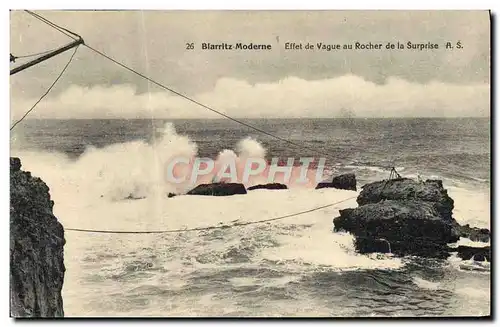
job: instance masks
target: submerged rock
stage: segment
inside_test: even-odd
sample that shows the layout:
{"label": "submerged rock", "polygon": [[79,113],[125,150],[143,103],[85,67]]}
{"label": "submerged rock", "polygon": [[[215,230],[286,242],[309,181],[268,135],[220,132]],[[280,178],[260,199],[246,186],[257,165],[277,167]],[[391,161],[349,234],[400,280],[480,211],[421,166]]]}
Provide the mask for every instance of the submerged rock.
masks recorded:
{"label": "submerged rock", "polygon": [[285,184],[277,183],[270,183],[268,184],[261,184],[252,186],[248,188],[249,192],[250,190],[261,189],[269,189],[273,190],[288,189],[288,188]]}
{"label": "submerged rock", "polygon": [[63,226],[59,223],[52,210],[54,203],[50,198],[49,188],[40,178],[32,177],[30,173],[20,170],[21,164],[19,158],[10,158],[10,281],[10,289],[11,317],[64,317],[62,291],[65,269],[63,259],[65,239]]}
{"label": "submerged rock", "polygon": [[218,196],[226,196],[238,194],[246,194],[247,192],[243,184],[237,183],[212,183],[210,184],[203,184],[199,185],[187,193],[189,195],[197,195]]}
{"label": "submerged rock", "polygon": [[355,174],[349,173],[351,174],[346,174],[337,176],[333,178],[331,182],[323,182],[319,183],[316,187],[316,189],[327,188],[332,188],[357,191]]}

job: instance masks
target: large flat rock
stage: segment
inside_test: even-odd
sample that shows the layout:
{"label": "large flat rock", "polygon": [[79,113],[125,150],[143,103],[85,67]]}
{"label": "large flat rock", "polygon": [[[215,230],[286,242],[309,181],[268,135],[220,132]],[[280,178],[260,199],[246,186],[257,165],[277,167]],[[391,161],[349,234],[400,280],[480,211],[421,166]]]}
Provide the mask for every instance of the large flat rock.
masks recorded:
{"label": "large flat rock", "polygon": [[361,206],[372,203],[377,203],[383,200],[410,200],[408,201],[418,200],[424,202],[436,203],[436,208],[441,216],[445,219],[451,221],[452,219],[452,211],[454,207],[454,202],[452,198],[448,196],[447,190],[443,186],[442,181],[438,180],[427,180],[421,182],[405,178],[387,180],[371,183],[364,185],[357,199],[357,203]]}
{"label": "large flat rock", "polygon": [[201,184],[191,190],[186,194],[190,195],[194,195],[215,196],[228,196],[238,194],[247,194],[244,184],[234,183],[212,183],[210,184]]}

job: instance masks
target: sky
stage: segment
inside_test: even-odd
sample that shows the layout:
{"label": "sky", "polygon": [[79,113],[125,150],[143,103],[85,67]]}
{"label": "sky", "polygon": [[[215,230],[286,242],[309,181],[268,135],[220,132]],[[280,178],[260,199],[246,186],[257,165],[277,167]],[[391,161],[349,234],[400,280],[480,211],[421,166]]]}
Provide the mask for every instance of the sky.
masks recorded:
{"label": "sky", "polygon": [[[361,117],[447,117],[490,116],[490,20],[488,11],[131,11],[36,11],[42,16],[81,35],[86,43],[171,88],[229,115],[236,117],[334,117],[346,115]],[[212,112],[194,105],[140,78],[84,47],[80,47],[68,69],[52,91],[31,114],[30,118],[221,118]],[[44,93],[60,72],[71,55],[70,51],[11,77],[11,115],[14,119],[26,111]],[[69,38],[22,11],[11,11],[11,53],[20,56],[55,48],[70,42]],[[284,50],[285,42],[340,44],[359,42],[387,43],[387,42],[438,43],[438,50],[348,50],[326,51]],[[199,49],[202,42],[272,44],[271,51],[209,51]],[[451,50],[443,48],[447,41],[454,43],[460,41],[464,48]],[[195,50],[186,50],[186,43],[195,43]]]}

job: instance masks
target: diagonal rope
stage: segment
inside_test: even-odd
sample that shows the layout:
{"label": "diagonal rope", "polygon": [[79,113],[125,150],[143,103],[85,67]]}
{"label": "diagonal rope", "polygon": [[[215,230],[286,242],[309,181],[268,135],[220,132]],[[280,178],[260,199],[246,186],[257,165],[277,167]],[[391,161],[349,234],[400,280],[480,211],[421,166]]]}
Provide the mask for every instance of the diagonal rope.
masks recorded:
{"label": "diagonal rope", "polygon": [[40,15],[33,12],[29,10],[25,10],[25,12],[42,21],[69,37],[75,40],[82,38],[79,35],[71,31],[52,22]]}
{"label": "diagonal rope", "polygon": [[[291,141],[287,139],[271,133],[238,119],[232,117],[226,114],[200,102],[192,98],[158,82],[147,76],[131,68],[117,60],[85,43],[84,46],[112,62],[130,72],[152,83],[153,84],[182,98],[197,105],[215,113],[223,117],[261,133],[268,136],[299,148],[305,149],[325,156],[330,157],[329,153],[320,151],[314,148]],[[33,12],[25,10],[31,15],[66,35],[73,38],[69,33],[79,37],[78,35],[64,28]]]}
{"label": "diagonal rope", "polygon": [[48,94],[56,84],[62,76],[72,61],[77,51],[78,47],[79,46],[76,46],[73,53],[68,61],[58,76],[52,84],[47,90],[33,106],[18,120],[14,123],[10,129],[12,131],[13,128],[27,117],[35,108]]}
{"label": "diagonal rope", "polygon": [[96,49],[87,44],[83,44],[88,48],[93,51],[118,65],[127,70],[139,76],[164,89],[193,103],[217,114],[223,117],[254,130],[266,135],[284,142],[294,146],[298,148],[301,148],[327,156],[331,156],[328,153],[319,151],[316,149],[308,146],[302,145],[266,131],[250,124],[246,123],[241,120],[234,118],[200,102],[189,97],[162,84],[139,72],[127,66]]}
{"label": "diagonal rope", "polygon": [[70,231],[93,233],[121,234],[154,234],[175,233],[195,231],[199,231],[231,228],[250,225],[263,223],[285,219],[320,210],[342,203],[357,197],[357,196],[350,197],[346,199],[329,204],[299,212],[278,217],[249,222],[235,223],[231,225],[214,226],[183,229],[160,230],[154,231],[124,231],[102,230],[85,229],[73,228],[64,228],[65,230]]}

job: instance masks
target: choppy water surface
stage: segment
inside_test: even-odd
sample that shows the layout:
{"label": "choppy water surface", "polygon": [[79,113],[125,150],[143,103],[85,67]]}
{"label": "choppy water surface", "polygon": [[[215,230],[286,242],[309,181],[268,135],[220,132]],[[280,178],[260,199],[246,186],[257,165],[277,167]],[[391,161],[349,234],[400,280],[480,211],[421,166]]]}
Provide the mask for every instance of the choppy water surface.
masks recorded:
{"label": "choppy water surface", "polygon": [[[461,271],[455,258],[444,261],[359,255],[354,252],[351,235],[332,233],[332,220],[342,208],[355,207],[356,192],[335,190],[292,189],[281,191],[259,190],[243,195],[218,198],[192,196],[164,197],[165,185],[149,186],[157,180],[151,167],[161,165],[161,153],[197,151],[197,155],[215,158],[224,149],[236,149],[241,140],[252,136],[260,149],[242,149],[251,152],[263,149],[266,157],[318,156],[244,129],[228,121],[172,121],[170,129],[164,130],[165,121],[129,120],[76,120],[70,121],[28,121],[14,134],[12,154],[20,156],[24,167],[47,182],[56,205],[54,211],[66,228],[78,228],[128,230],[158,230],[220,225],[282,216],[350,198],[336,206],[276,222],[204,231],[141,235],[66,233],[65,262],[67,268],[63,294],[66,316],[415,316],[488,315],[490,311],[490,274]],[[460,222],[490,228],[490,132],[488,119],[395,119],[311,120],[253,120],[252,124],[288,139],[332,154],[326,167],[334,173],[355,172],[360,184],[389,177],[383,166],[396,166],[403,176],[442,179],[455,203],[454,217]],[[125,195],[138,188],[144,190],[146,199],[118,201],[116,196]]]}

